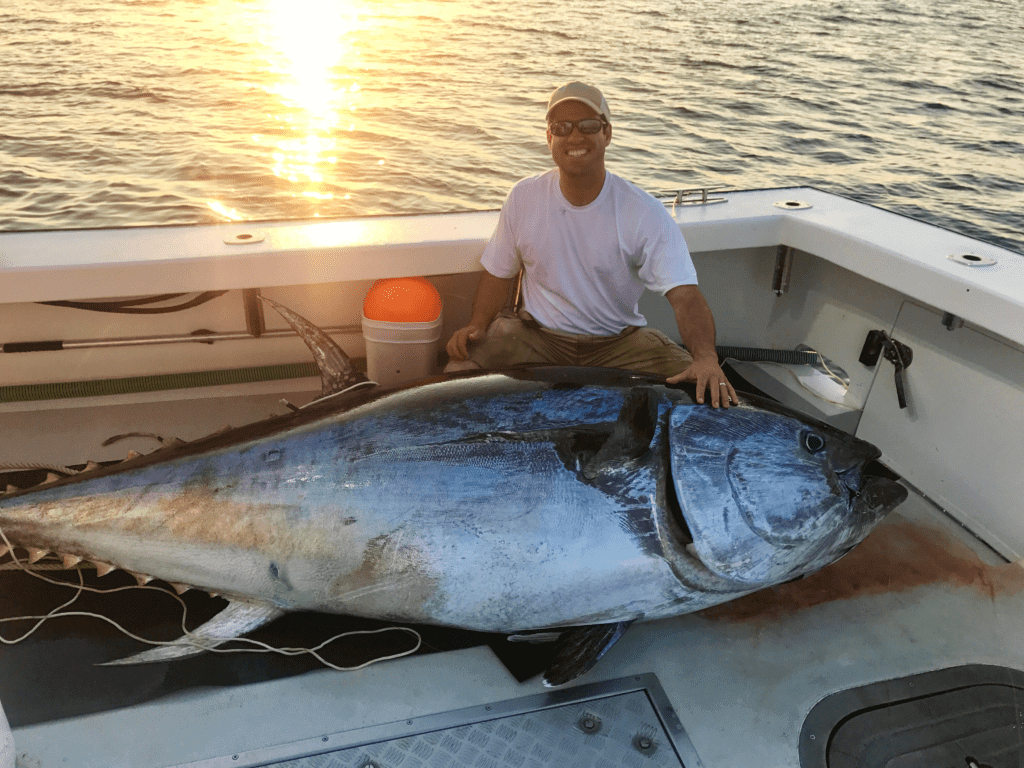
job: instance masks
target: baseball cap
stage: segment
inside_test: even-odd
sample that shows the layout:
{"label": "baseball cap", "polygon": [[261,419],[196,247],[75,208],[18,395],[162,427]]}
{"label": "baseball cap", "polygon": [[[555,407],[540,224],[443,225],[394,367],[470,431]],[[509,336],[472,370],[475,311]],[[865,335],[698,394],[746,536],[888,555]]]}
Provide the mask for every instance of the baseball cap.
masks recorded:
{"label": "baseball cap", "polygon": [[550,96],[546,116],[559,104],[566,101],[580,101],[593,109],[610,123],[610,111],[603,95],[599,89],[578,81],[570,81],[556,89]]}

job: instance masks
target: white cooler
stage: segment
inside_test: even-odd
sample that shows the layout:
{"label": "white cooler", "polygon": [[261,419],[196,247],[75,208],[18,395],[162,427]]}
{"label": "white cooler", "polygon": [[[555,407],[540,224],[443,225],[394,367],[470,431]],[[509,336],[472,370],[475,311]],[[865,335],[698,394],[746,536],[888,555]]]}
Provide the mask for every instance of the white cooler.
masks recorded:
{"label": "white cooler", "polygon": [[362,328],[366,349],[368,378],[384,386],[395,386],[431,376],[437,371],[437,346],[441,331],[442,319],[441,314],[433,322],[396,322],[372,320],[362,316]]}

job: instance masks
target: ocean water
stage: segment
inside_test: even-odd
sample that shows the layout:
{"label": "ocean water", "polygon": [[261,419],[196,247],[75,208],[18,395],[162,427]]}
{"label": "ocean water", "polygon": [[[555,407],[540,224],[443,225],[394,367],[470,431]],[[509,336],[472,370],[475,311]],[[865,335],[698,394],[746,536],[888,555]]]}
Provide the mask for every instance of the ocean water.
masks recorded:
{"label": "ocean water", "polygon": [[360,0],[4,0],[0,14],[0,230],[30,230],[497,209],[514,180],[551,166],[544,139],[544,104],[553,87],[570,78],[588,79],[605,90],[614,120],[607,167],[651,191],[698,187],[734,189],[811,185],[944,226],[1020,252],[1024,250],[1024,19],[1018,0],[844,0],[721,0],[713,3],[673,0],[619,2]]}

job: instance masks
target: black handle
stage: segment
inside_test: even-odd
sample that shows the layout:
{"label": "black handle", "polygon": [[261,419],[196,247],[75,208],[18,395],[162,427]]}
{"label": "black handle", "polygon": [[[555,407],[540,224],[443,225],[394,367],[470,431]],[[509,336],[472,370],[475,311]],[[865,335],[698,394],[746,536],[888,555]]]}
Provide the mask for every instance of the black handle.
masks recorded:
{"label": "black handle", "polygon": [[29,352],[46,351],[58,351],[63,350],[63,341],[57,340],[52,341],[18,342],[10,342],[2,344],[2,352],[7,353]]}

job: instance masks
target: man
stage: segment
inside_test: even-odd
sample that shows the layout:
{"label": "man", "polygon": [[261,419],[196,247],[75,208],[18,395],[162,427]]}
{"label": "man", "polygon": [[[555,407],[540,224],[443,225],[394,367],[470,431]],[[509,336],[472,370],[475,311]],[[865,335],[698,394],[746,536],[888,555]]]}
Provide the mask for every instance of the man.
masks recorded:
{"label": "man", "polygon": [[[695,381],[699,403],[704,401],[704,390],[710,390],[710,403],[714,408],[740,402],[718,363],[713,316],[700,290],[688,249],[676,223],[660,201],[605,169],[604,156],[612,135],[608,104],[598,89],[580,82],[569,82],[554,91],[547,108],[547,142],[557,168],[517,182],[504,203],[496,230],[480,259],[484,270],[474,300],[470,323],[453,334],[446,347],[451,360],[446,371],[501,367],[521,363],[549,363],[627,368],[666,376],[667,382]],[[686,351],[659,331],[646,328],[646,321],[638,311],[638,301],[645,288],[661,293],[670,301]],[[510,286],[522,268],[523,307],[518,314],[502,312]]]}

